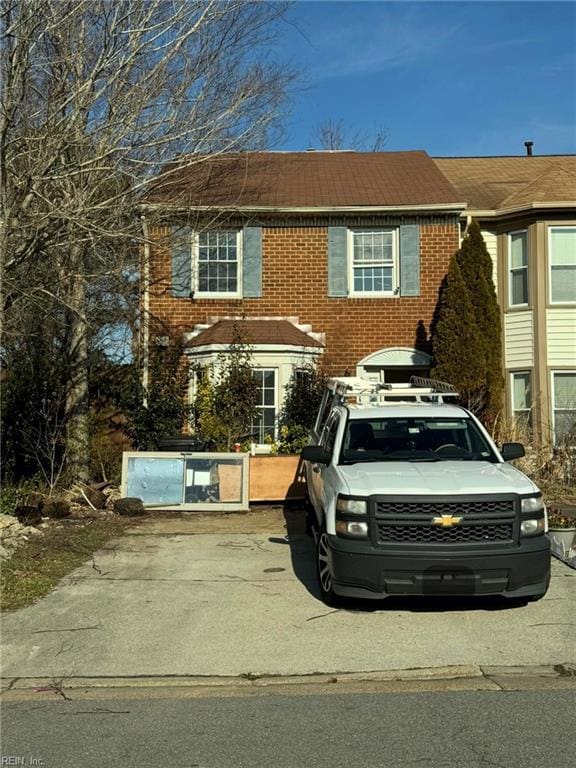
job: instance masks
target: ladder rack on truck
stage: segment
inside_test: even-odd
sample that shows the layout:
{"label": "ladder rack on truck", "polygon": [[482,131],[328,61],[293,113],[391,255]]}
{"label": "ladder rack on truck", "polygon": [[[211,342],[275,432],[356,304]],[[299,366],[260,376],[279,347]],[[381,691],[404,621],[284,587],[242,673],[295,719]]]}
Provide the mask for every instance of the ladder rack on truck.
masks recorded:
{"label": "ladder rack on truck", "polygon": [[341,377],[328,379],[325,387],[343,402],[376,405],[404,402],[411,403],[415,402],[436,403],[442,404],[446,398],[458,398],[459,394],[451,384],[422,377],[412,376],[409,383],[385,384],[358,377]]}

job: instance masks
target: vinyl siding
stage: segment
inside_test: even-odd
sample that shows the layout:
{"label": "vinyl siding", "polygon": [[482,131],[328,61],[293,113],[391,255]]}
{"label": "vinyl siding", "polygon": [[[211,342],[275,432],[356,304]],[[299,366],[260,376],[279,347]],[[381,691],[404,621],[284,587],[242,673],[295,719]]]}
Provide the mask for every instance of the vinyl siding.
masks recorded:
{"label": "vinyl siding", "polygon": [[498,291],[497,278],[497,235],[484,229],[481,233],[486,244],[487,249],[492,260],[493,267],[492,278],[497,291]]}
{"label": "vinyl siding", "polygon": [[505,351],[505,364],[507,369],[529,367],[533,367],[534,357],[534,352],[533,314],[531,310],[516,312],[505,314],[504,323]]}
{"label": "vinyl siding", "polygon": [[548,308],[546,318],[548,358],[548,365],[552,367],[556,366],[576,368],[576,308]]}

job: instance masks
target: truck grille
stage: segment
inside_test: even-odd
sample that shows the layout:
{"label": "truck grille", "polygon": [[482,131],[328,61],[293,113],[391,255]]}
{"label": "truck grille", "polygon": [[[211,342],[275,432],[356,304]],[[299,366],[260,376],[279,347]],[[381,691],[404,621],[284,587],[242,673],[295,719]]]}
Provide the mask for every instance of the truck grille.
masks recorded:
{"label": "truck grille", "polygon": [[[376,523],[374,531],[375,543],[382,545],[390,543],[423,544],[437,545],[494,542],[513,542],[515,535],[516,501],[514,496],[510,495],[484,500],[477,497],[440,497],[432,500],[412,497],[372,498],[372,508]],[[444,526],[433,523],[434,518],[461,518],[460,523]]]}
{"label": "truck grille", "polygon": [[447,529],[430,525],[391,525],[383,524],[379,521],[377,525],[378,537],[378,543],[383,544],[391,542],[420,543],[468,543],[488,541],[513,541],[513,523],[481,524],[461,526]]}
{"label": "truck grille", "polygon": [[464,516],[469,515],[514,515],[514,501],[510,499],[495,501],[467,501],[463,500],[442,502],[404,501],[391,502],[387,501],[376,501],[376,517],[384,516],[423,515],[432,517],[442,515]]}

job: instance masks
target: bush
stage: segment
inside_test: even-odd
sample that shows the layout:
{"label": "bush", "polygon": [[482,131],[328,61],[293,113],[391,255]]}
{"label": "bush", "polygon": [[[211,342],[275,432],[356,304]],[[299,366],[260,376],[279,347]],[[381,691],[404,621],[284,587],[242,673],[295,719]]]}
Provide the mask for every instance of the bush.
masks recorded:
{"label": "bush", "polygon": [[326,381],[326,377],[323,371],[310,365],[294,370],[286,389],[285,398],[279,421],[280,429],[279,453],[299,453],[304,446],[308,444],[310,433],[314,425],[322,397]]}
{"label": "bush", "polygon": [[447,275],[442,284],[431,332],[433,359],[432,376],[453,384],[460,393],[463,404],[475,412],[482,420],[492,423],[501,409],[504,381],[502,370],[501,317],[492,277],[492,263],[478,224],[471,222],[459,252],[452,258]]}
{"label": "bush", "polygon": [[234,444],[251,440],[253,424],[257,416],[257,404],[259,393],[259,387],[253,376],[251,348],[248,339],[243,335],[240,323],[234,327],[234,338],[226,353],[220,355],[217,366],[201,369],[193,410],[195,430],[198,436],[214,445],[217,451],[231,451]]}
{"label": "bush", "polygon": [[[141,450],[157,450],[161,438],[181,432],[184,425],[189,418],[191,410],[185,399],[188,380],[187,370],[182,364],[182,345],[171,338],[168,345],[156,347],[151,351],[149,370],[150,382],[147,390],[142,386],[141,373],[137,366],[133,365],[125,381],[122,381],[116,396],[117,403],[126,421],[120,427],[130,440],[135,448]],[[109,471],[114,473],[114,466],[110,466]]]}

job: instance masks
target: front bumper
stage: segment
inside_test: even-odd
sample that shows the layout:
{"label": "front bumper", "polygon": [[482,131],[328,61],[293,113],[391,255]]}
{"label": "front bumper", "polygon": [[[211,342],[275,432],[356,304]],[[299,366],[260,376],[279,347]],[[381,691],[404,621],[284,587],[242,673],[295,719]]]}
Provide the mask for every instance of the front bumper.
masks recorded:
{"label": "front bumper", "polygon": [[405,548],[376,548],[367,542],[353,541],[329,535],[329,553],[334,591],[341,596],[368,599],[381,599],[394,595],[499,595],[515,598],[525,598],[542,595],[546,592],[550,577],[550,543],[548,537],[543,536],[522,540],[521,544],[513,548],[484,550],[434,551],[427,547],[416,550]]}

